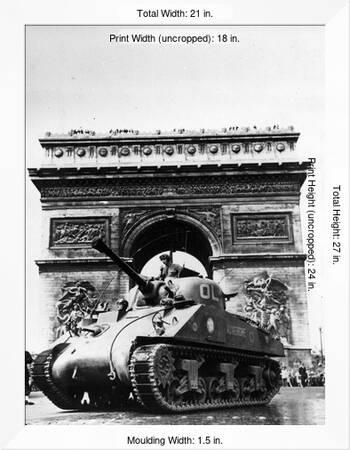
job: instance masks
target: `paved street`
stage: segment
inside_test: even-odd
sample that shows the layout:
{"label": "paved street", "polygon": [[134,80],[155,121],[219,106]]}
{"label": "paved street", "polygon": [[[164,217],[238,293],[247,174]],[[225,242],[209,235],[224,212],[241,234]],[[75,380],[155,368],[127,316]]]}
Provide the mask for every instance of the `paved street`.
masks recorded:
{"label": "paved street", "polygon": [[249,408],[239,408],[219,410],[212,410],[204,412],[190,413],[183,415],[153,415],[138,409],[131,404],[129,411],[85,412],[64,411],[57,408],[39,392],[32,393],[31,399],[36,405],[26,406],[26,424],[31,425],[57,425],[82,424],[93,425],[109,424],[138,425],[156,425],[183,424],[186,419],[186,424],[199,425],[206,425],[215,424],[226,425],[230,424],[235,425],[253,424],[268,425],[274,424],[279,425],[324,425],[325,411],[324,387],[309,387],[305,388],[282,388],[280,392],[269,405],[263,407]]}

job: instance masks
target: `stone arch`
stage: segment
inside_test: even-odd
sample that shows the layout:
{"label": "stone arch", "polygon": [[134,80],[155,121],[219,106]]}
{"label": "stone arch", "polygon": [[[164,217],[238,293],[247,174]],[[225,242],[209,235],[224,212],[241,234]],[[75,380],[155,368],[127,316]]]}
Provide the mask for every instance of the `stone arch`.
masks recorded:
{"label": "stone arch", "polygon": [[[135,267],[138,271],[146,261],[146,257],[149,259],[159,252],[172,248],[175,250],[183,250],[180,242],[186,232],[191,236],[190,243],[186,251],[196,257],[204,265],[209,275],[210,271],[209,256],[219,256],[222,252],[222,244],[214,231],[208,226],[189,213],[181,212],[166,212],[162,211],[145,217],[136,222],[126,235],[122,247],[122,254],[126,257],[133,258]],[[161,231],[165,231],[169,238],[156,237]]]}

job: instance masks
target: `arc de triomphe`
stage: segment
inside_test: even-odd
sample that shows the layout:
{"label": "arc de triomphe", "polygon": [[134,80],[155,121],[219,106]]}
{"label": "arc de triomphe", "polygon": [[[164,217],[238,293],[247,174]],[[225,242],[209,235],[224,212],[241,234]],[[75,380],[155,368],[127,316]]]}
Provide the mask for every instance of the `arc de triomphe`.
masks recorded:
{"label": "arc de triomphe", "polygon": [[[143,133],[131,130],[112,130],[104,135],[85,130],[73,130],[65,135],[48,133],[40,142],[43,152],[41,168],[29,169],[30,177],[41,194],[42,214],[42,248],[40,260],[35,261],[39,268],[42,304],[41,312],[48,319],[44,332],[48,343],[54,339],[57,326],[57,301],[62,295],[64,283],[87,279],[100,293],[110,281],[104,296],[112,301],[126,294],[130,280],[106,259],[90,247],[91,239],[100,234],[114,250],[140,270],[151,257],[165,250],[185,250],[200,261],[225,292],[238,292],[237,296],[227,303],[227,308],[238,313],[258,317],[277,314],[280,322],[284,322],[283,336],[290,365],[296,358],[308,363],[310,354],[306,291],[299,202],[301,188],[306,176],[307,164],[299,162],[296,156],[296,145],[299,135],[292,127],[281,129],[275,127],[262,130],[236,127],[217,131],[204,130]],[[258,294],[264,291],[265,301]]]}

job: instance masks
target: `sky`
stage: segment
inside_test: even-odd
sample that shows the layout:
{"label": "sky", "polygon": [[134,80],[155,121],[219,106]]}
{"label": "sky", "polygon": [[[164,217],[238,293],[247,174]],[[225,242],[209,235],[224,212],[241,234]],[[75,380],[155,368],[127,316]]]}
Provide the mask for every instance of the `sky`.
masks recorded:
{"label": "sky", "polygon": [[[310,156],[318,156],[320,162],[318,169],[322,169],[322,148],[324,136],[324,28],[302,26],[276,27],[178,27],[146,28],[106,26],[102,27],[27,27],[26,38],[26,121],[27,167],[39,167],[43,150],[37,140],[47,132],[63,132],[80,127],[102,132],[117,128],[148,130],[182,128],[188,129],[219,128],[235,125],[242,126],[293,125],[301,134],[298,144],[299,159],[305,160]],[[181,44],[176,45],[109,43],[109,34],[144,33],[160,33],[166,34],[232,34],[238,36],[240,43],[230,44],[195,45]],[[32,303],[36,297],[38,281],[37,267],[33,261],[40,257],[40,228],[37,221],[40,216],[40,202],[38,193],[28,178],[27,183],[27,237],[28,273],[27,298]],[[322,326],[322,300],[319,291],[309,294],[309,313],[312,347],[319,347],[319,326]],[[35,316],[35,306],[29,314],[29,321]],[[301,202],[304,208],[305,199],[302,193]]]}

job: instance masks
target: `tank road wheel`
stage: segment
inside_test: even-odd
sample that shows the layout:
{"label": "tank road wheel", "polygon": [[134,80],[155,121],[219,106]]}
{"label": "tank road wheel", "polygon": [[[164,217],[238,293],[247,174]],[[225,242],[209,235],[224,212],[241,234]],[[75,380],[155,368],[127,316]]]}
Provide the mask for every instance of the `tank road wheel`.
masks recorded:
{"label": "tank road wheel", "polygon": [[231,401],[238,402],[240,398],[241,394],[241,387],[239,382],[237,378],[234,378],[233,381],[233,389],[229,391],[228,392],[228,399],[231,403]]}
{"label": "tank road wheel", "polygon": [[171,383],[174,377],[175,368],[174,363],[174,359],[170,351],[166,345],[161,345],[157,350],[154,358],[153,365],[155,377],[159,386],[165,390],[167,386]]}
{"label": "tank road wheel", "polygon": [[243,402],[251,401],[252,397],[252,392],[254,392],[255,388],[255,381],[253,377],[244,377],[240,380],[240,384],[241,398]]}
{"label": "tank road wheel", "polygon": [[176,376],[168,385],[166,393],[166,398],[168,403],[174,406],[179,406],[183,404],[184,400],[184,396],[182,386],[180,381]]}
{"label": "tank road wheel", "polygon": [[200,405],[205,403],[207,395],[207,385],[205,379],[199,376],[198,381],[198,386],[197,390],[193,391],[193,396],[194,404]]}
{"label": "tank road wheel", "polygon": [[262,401],[264,401],[268,396],[268,390],[266,382],[263,378],[261,381],[261,386],[258,392],[257,393],[257,400]]}
{"label": "tank road wheel", "polygon": [[208,384],[208,397],[210,401],[214,403],[222,400],[223,392],[222,388],[220,388],[225,381],[223,378],[217,379],[219,378],[210,378]]}
{"label": "tank road wheel", "polygon": [[273,389],[280,388],[282,384],[282,382],[279,368],[278,367],[276,371],[270,367],[268,367],[264,370],[263,374],[263,378],[269,388]]}

